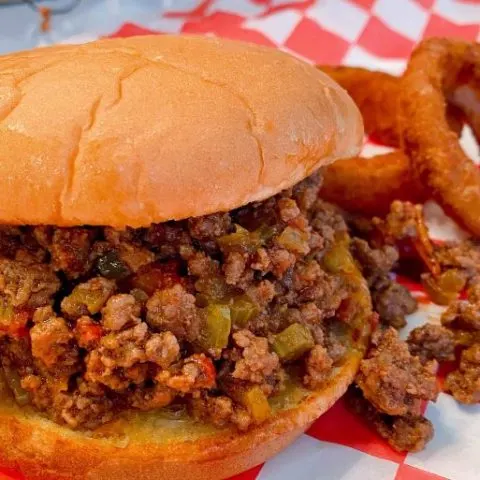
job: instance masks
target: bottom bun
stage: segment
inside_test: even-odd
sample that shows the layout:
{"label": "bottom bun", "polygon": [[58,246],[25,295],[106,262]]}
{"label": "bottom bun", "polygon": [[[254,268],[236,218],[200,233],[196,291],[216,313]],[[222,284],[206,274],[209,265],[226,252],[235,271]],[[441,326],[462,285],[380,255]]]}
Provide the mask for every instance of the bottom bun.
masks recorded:
{"label": "bottom bun", "polygon": [[356,374],[362,353],[354,350],[343,365],[337,369],[330,382],[321,390],[313,392],[304,389],[298,385],[290,386],[273,407],[276,414],[268,421],[241,434],[235,429],[219,429],[193,421],[185,415],[149,413],[134,415],[117,430],[118,423],[104,430],[100,439],[97,432],[94,437],[83,432],[75,432],[51,422],[29,410],[21,409],[8,400],[3,400],[0,409],[0,465],[19,470],[29,479],[74,479],[107,480],[127,479],[144,480],[162,479],[203,480],[223,479],[260,464],[289,445],[338,399],[343,395]]}

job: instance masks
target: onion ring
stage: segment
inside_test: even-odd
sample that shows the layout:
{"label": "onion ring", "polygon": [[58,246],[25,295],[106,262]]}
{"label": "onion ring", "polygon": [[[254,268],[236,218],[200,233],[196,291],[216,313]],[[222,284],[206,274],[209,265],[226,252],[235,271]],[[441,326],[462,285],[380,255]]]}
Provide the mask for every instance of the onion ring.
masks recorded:
{"label": "onion ring", "polygon": [[447,119],[447,100],[461,84],[480,81],[480,44],[471,44],[459,40],[443,39],[430,39],[421,43],[413,53],[401,82],[401,98],[404,147],[406,152],[411,158],[413,173],[428,189],[432,197],[455,219],[474,234],[480,237],[480,170],[464,152],[458,142],[458,136],[450,129]]}
{"label": "onion ring", "polygon": [[451,104],[463,112],[465,119],[465,121],[471,128],[476,141],[480,144],[480,81],[475,86],[475,82],[471,81],[470,82],[462,84],[455,89],[448,99],[450,104]]}
{"label": "onion ring", "polygon": [[[318,68],[328,75],[345,89],[354,100],[362,114],[364,122],[365,133],[380,143],[393,147],[401,148],[403,144],[402,135],[402,127],[400,107],[400,91],[401,87],[400,78],[380,71],[371,71],[363,68],[342,66],[337,67],[327,66],[318,66]],[[448,121],[451,129],[460,135],[463,125],[462,113],[458,109],[464,105],[460,102],[466,97],[463,91],[463,95],[459,98],[452,97],[452,101],[448,106]],[[477,119],[479,125],[478,129],[480,134],[480,119]],[[477,99],[480,103],[480,93]]]}
{"label": "onion ring", "polygon": [[398,148],[401,144],[401,128],[398,121],[399,103],[399,78],[386,73],[353,67],[344,67],[318,66],[322,71],[330,76],[346,90],[356,103],[362,114],[364,122],[365,133],[381,143]]}
{"label": "onion ring", "polygon": [[[355,157],[338,162],[324,169],[324,179],[321,195],[326,200],[337,204],[348,211],[365,215],[384,215],[388,213],[389,207],[394,200],[409,201],[413,203],[424,202],[429,197],[411,171],[409,158],[399,150],[390,153],[376,156],[370,159]],[[394,147],[403,146],[400,96],[401,78],[381,72],[352,67],[318,66],[322,71],[330,76],[350,94],[361,111],[364,121],[366,133],[383,143]],[[474,117],[475,108],[470,108],[471,112],[464,108],[467,101],[471,106],[472,86],[468,85],[454,91],[447,108],[447,120],[451,129],[458,135],[463,127],[463,110],[475,133],[480,133],[480,115]]]}
{"label": "onion ring", "polygon": [[[391,203],[398,199],[415,203],[426,200],[420,185],[416,184],[410,171],[409,158],[399,150],[390,153],[378,155],[371,158],[355,157],[334,163],[323,170],[323,183],[320,196],[350,212],[371,216],[377,215],[382,216],[387,214]],[[401,143],[401,125],[399,121],[399,78],[382,72],[370,71],[364,68],[319,66],[322,71],[330,76],[350,94],[362,113],[366,134],[391,147],[398,147]]]}
{"label": "onion ring", "polygon": [[395,200],[409,201],[413,203],[420,203],[426,200],[426,196],[422,186],[417,183],[411,172],[409,158],[399,150],[390,153],[378,155],[371,158],[354,157],[337,162],[323,169],[323,184],[319,195],[324,199],[338,205],[346,211],[371,216],[382,216],[388,213],[391,203]]}

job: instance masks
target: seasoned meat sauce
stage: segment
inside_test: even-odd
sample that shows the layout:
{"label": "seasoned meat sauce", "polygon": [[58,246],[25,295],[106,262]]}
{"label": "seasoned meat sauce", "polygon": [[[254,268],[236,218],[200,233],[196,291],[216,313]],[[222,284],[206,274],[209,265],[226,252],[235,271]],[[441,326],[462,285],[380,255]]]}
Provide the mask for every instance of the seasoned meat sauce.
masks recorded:
{"label": "seasoned meat sauce", "polygon": [[[480,402],[480,243],[471,239],[459,242],[431,243],[420,207],[406,202],[392,202],[390,213],[383,219],[354,219],[353,224],[359,234],[370,241],[354,239],[353,245],[371,289],[373,304],[379,315],[383,325],[373,336],[371,346],[356,378],[356,386],[351,388],[347,400],[352,409],[369,422],[371,426],[397,450],[419,451],[433,436],[433,426],[418,410],[421,400],[434,400],[436,395],[435,372],[438,362],[458,361],[458,368],[447,375],[442,387],[460,403],[473,404]],[[395,330],[386,328],[387,324],[399,329],[405,325],[404,315],[416,306],[410,295],[404,296],[401,289],[386,276],[382,276],[382,266],[388,266],[388,259],[394,256],[388,254],[388,246],[393,243],[399,248],[400,255],[415,272],[418,267],[428,270],[419,276],[432,302],[448,306],[441,317],[441,324],[427,323],[412,330],[407,338],[407,345],[399,340]],[[389,292],[393,293],[392,299],[388,300]]]}
{"label": "seasoned meat sauce", "polygon": [[[221,425],[233,422],[240,430],[265,420],[270,415],[268,398],[281,391],[290,364],[295,363],[303,372],[305,387],[320,388],[348,351],[353,326],[346,306],[355,289],[343,277],[324,268],[323,258],[340,237],[347,238],[347,225],[335,208],[318,199],[319,174],[278,195],[231,212],[153,225],[149,228],[119,231],[106,227],[4,227],[0,229],[0,360],[5,379],[18,403],[31,405],[56,421],[72,428],[93,429],[131,409],[152,410],[177,402],[186,403],[194,416]],[[382,279],[396,257],[391,250],[372,256],[381,259]],[[345,329],[332,328],[336,322],[345,322]]]}
{"label": "seasoned meat sauce", "polygon": [[417,452],[423,450],[425,446],[433,437],[434,433],[432,423],[421,414],[411,413],[402,416],[390,415],[378,410],[368,401],[364,397],[361,390],[356,386],[351,386],[346,395],[346,401],[350,409],[374,427],[378,434],[386,440],[392,448],[400,452],[404,451]]}

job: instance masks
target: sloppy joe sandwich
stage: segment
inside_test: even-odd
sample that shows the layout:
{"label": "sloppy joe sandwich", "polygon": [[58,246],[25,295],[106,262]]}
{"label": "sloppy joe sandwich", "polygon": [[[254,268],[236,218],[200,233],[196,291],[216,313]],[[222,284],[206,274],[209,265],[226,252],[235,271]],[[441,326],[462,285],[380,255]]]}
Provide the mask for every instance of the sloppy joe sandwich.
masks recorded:
{"label": "sloppy joe sandwich", "polygon": [[181,36],[145,37],[105,40],[79,46],[55,46],[0,57],[0,438],[2,463],[21,470],[28,478],[100,479],[225,478],[264,461],[290,443],[341,396],[353,380],[366,349],[373,317],[369,289],[349,250],[349,232],[337,209],[319,199],[320,167],[358,153],[364,136],[360,113],[346,92],[324,73],[284,53],[262,47],[209,38]]}

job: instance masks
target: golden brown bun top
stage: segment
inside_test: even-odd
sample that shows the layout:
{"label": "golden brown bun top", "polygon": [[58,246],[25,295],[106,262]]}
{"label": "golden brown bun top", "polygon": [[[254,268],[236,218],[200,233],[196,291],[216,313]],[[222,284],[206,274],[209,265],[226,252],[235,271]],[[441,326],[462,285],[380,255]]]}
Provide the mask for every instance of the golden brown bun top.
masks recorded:
{"label": "golden brown bun top", "polygon": [[211,38],[187,36],[147,36],[125,39],[103,40],[80,46],[56,46],[0,57],[0,223],[29,224],[134,226],[146,226],[151,223],[230,210],[252,201],[264,199],[298,182],[320,166],[357,153],[363,137],[363,126],[359,112],[347,94],[325,74],[286,54],[267,48]]}

